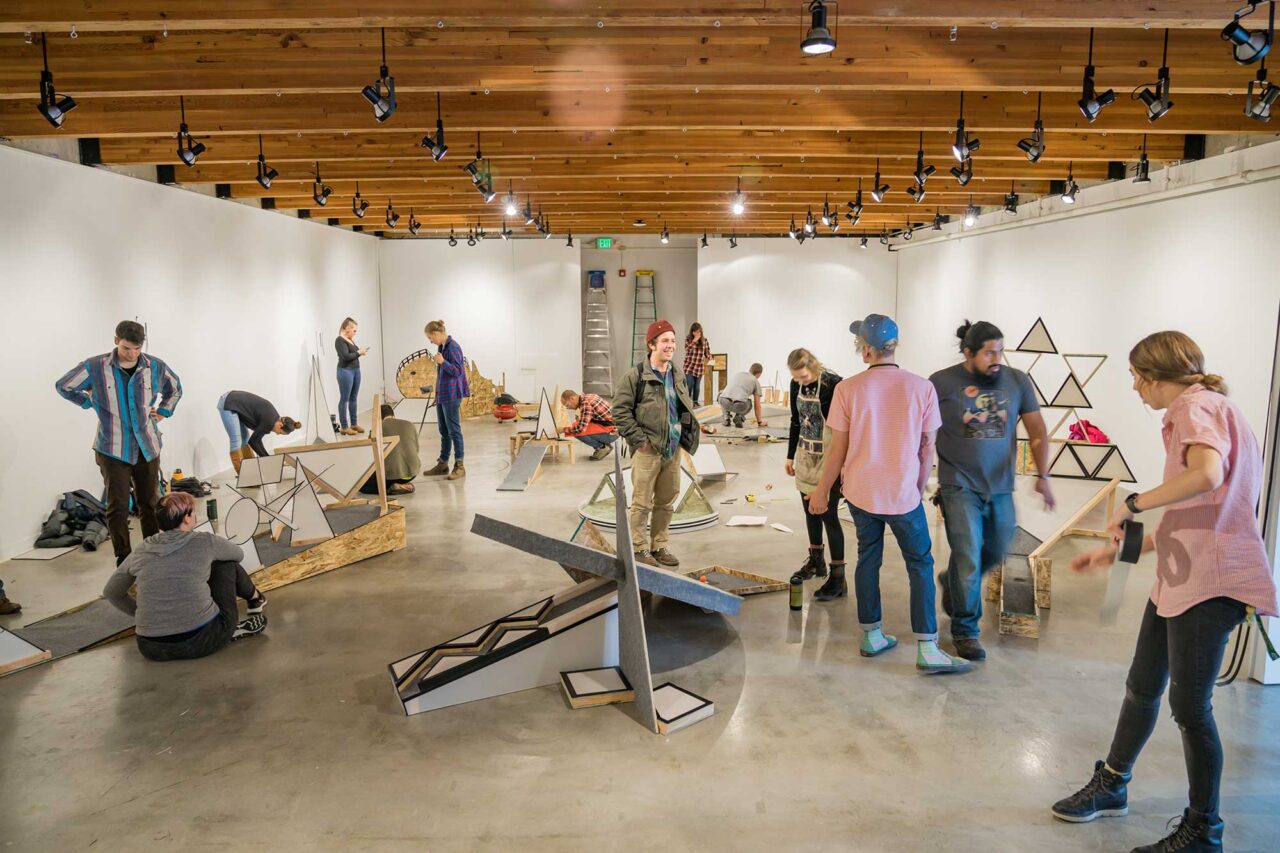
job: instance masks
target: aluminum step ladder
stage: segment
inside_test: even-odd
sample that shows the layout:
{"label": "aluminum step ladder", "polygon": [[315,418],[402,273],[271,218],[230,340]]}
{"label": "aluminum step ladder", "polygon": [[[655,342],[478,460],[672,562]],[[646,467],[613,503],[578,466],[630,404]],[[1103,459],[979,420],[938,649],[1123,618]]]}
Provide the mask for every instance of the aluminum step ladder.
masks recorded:
{"label": "aluminum step ladder", "polygon": [[614,391],[611,363],[611,340],[604,270],[589,270],[588,275],[584,319],[583,348],[583,391],[611,399]]}
{"label": "aluminum step ladder", "polygon": [[658,319],[658,313],[656,297],[656,276],[653,270],[637,270],[634,279],[632,352],[629,367],[637,364],[647,356],[648,351],[645,336],[649,325]]}

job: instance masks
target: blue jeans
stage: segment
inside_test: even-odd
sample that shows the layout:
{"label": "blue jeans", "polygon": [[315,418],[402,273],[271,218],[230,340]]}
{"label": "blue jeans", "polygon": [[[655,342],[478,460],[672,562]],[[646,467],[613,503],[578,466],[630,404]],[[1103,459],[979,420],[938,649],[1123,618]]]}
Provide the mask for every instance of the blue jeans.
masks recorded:
{"label": "blue jeans", "polygon": [[236,413],[227,411],[224,407],[226,398],[230,392],[226,392],[219,399],[217,408],[230,441],[230,448],[232,452],[239,450],[245,443],[238,415]]}
{"label": "blue jeans", "polygon": [[926,515],[922,505],[903,515],[885,515],[866,512],[850,504],[856,531],[858,553],[854,581],[860,627],[865,631],[882,627],[882,613],[879,579],[883,558],[884,529],[887,524],[896,539],[906,564],[910,589],[910,605],[912,628],[917,640],[937,640],[937,630],[933,569],[932,546]]}
{"label": "blue jeans", "polygon": [[460,413],[461,399],[445,401],[438,401],[436,405],[438,425],[441,437],[441,447],[439,461],[445,463],[449,461],[451,449],[456,462],[462,462],[464,458],[464,443],[460,420]]}
{"label": "blue jeans", "polygon": [[951,552],[947,570],[939,580],[947,586],[951,604],[951,632],[954,639],[975,638],[979,637],[982,612],[982,577],[1003,561],[1015,533],[1016,519],[1012,495],[1007,493],[987,495],[961,486],[940,485],[939,489],[947,537]]}
{"label": "blue jeans", "polygon": [[597,433],[588,435],[574,436],[580,441],[594,449],[599,449],[608,446],[617,440],[619,435],[610,433]]}
{"label": "blue jeans", "polygon": [[358,423],[358,413],[357,402],[361,380],[361,372],[358,368],[337,368],[337,378],[340,391],[339,412],[339,420],[343,428],[354,426]]}
{"label": "blue jeans", "polygon": [[702,377],[690,375],[686,374],[686,384],[688,392],[695,405],[699,405],[699,394]]}

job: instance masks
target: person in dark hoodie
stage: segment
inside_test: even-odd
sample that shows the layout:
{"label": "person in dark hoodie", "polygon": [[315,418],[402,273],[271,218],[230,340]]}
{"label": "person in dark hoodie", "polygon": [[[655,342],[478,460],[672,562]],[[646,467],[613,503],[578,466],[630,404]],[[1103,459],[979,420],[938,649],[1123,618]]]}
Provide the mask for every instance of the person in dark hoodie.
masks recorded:
{"label": "person in dark hoodie", "polygon": [[288,436],[302,425],[291,417],[281,417],[272,403],[264,398],[246,391],[232,390],[221,396],[217,407],[230,441],[230,456],[234,470],[238,475],[242,460],[269,455],[262,440],[268,433]]}
{"label": "person in dark hoodie", "polygon": [[[265,596],[256,588],[241,564],[243,552],[236,544],[211,533],[195,531],[195,499],[184,492],[172,492],[161,500],[158,513],[159,533],[148,538],[121,563],[104,588],[103,597],[121,611],[135,617],[136,640],[140,652],[150,660],[161,661],[200,658],[214,653],[232,641],[261,632],[266,627]],[[247,619],[238,620],[237,598],[244,598],[248,605]],[[136,592],[132,597],[128,591],[136,584]]]}

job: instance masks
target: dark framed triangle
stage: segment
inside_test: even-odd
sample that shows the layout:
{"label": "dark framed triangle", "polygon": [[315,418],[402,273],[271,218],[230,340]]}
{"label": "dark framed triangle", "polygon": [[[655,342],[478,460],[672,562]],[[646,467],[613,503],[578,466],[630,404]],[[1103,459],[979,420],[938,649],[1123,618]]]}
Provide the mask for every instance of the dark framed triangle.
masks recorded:
{"label": "dark framed triangle", "polygon": [[1050,476],[1072,479],[1089,479],[1089,475],[1081,461],[1076,455],[1070,444],[1063,444],[1048,468]]}
{"label": "dark framed triangle", "polygon": [[1050,354],[1057,354],[1058,351],[1041,317],[1037,319],[1022,341],[1016,348],[1017,351]]}
{"label": "dark framed triangle", "polygon": [[1039,385],[1033,374],[1029,373],[1026,374],[1032,383],[1037,402],[1042,407],[1046,407],[1050,405],[1048,399]]}
{"label": "dark framed triangle", "polygon": [[1093,408],[1090,403],[1074,373],[1069,372],[1058,390],[1049,405],[1053,407],[1076,408]]}
{"label": "dark framed triangle", "polygon": [[1097,471],[1113,450],[1113,446],[1102,444],[1073,444],[1075,455],[1080,459],[1085,470],[1093,477],[1095,476],[1093,472]]}
{"label": "dark framed triangle", "polygon": [[1098,467],[1094,474],[1094,478],[1108,480],[1117,479],[1127,483],[1133,483],[1137,481],[1117,445]]}

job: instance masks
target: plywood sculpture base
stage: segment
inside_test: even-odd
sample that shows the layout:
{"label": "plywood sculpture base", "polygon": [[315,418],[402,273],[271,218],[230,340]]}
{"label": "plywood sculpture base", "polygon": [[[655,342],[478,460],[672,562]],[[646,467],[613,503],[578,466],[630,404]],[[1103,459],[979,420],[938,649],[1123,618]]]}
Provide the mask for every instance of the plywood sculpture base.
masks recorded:
{"label": "plywood sculpture base", "polygon": [[780,591],[788,589],[789,582],[717,565],[687,572],[686,576],[739,596],[758,594]]}
{"label": "plywood sculpture base", "polygon": [[1002,572],[999,625],[999,634],[1036,638],[1039,636],[1040,617],[1035,588],[1035,580],[1029,558],[1012,554],[1005,560]]}
{"label": "plywood sculpture base", "polygon": [[[406,544],[405,512],[402,507],[392,504],[387,514],[353,528],[319,544],[309,547],[282,560],[267,565],[253,576],[254,583],[262,591],[270,590],[382,554],[403,549]],[[259,548],[265,559],[268,549],[264,542]],[[330,510],[325,513],[330,516],[343,510]]]}
{"label": "plywood sculpture base", "polygon": [[561,685],[566,699],[572,708],[579,709],[635,701],[635,691],[626,678],[620,667],[612,666],[601,668],[565,672],[561,672]]}
{"label": "plywood sculpture base", "polygon": [[522,449],[529,444],[536,444],[545,446],[558,462],[561,449],[568,451],[570,464],[576,464],[575,450],[578,443],[576,439],[568,438],[553,439],[547,438],[536,438],[531,432],[517,432],[510,437],[510,444],[509,451],[512,458],[516,458]]}
{"label": "plywood sculpture base", "polygon": [[51,659],[52,653],[48,650],[37,646],[12,633],[0,628],[0,675],[8,674],[42,662]]}
{"label": "plywood sculpture base", "polygon": [[[434,360],[435,348],[415,351],[401,361],[397,368],[395,380],[401,395],[406,398],[422,398],[430,396],[431,391],[422,391],[424,387],[433,389],[437,386],[436,367]],[[492,414],[495,398],[504,391],[504,381],[496,384],[481,374],[474,361],[468,361],[466,372],[471,395],[464,399],[460,407],[460,417],[473,417]]]}

